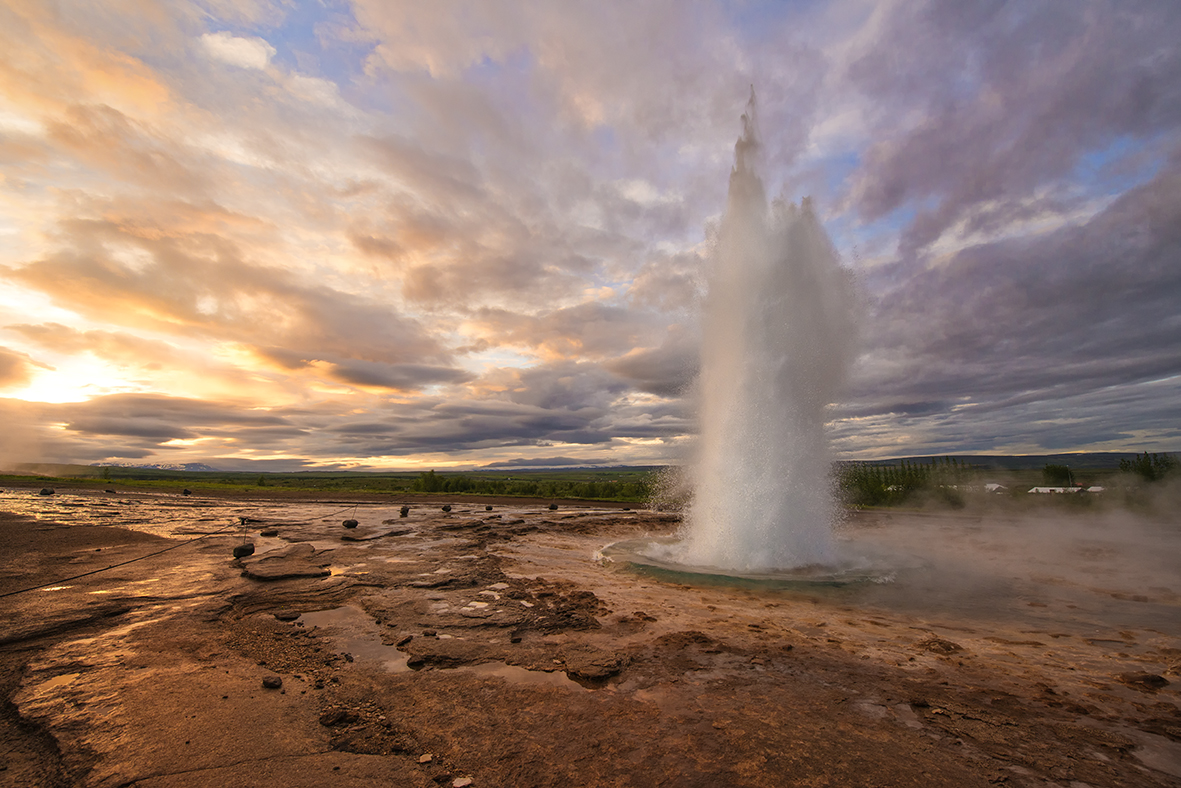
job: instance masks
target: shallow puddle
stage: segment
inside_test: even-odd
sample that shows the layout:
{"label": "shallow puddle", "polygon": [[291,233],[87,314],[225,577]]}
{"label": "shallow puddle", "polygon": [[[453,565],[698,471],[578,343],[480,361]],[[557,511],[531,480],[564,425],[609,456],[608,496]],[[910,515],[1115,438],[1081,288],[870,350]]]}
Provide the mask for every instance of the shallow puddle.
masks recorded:
{"label": "shallow puddle", "polygon": [[500,662],[492,662],[471,666],[460,667],[453,670],[480,676],[491,676],[501,678],[511,683],[516,684],[536,686],[552,686],[582,692],[589,692],[590,690],[567,677],[565,673],[558,671],[551,672],[541,671],[534,671]]}
{"label": "shallow puddle", "polygon": [[381,639],[381,629],[371,617],[357,608],[348,605],[328,610],[304,613],[298,621],[309,627],[316,627],[329,637],[337,651],[352,656],[354,661],[377,662],[385,669],[392,672],[405,672],[411,670],[407,665],[407,655],[394,646],[383,643]]}

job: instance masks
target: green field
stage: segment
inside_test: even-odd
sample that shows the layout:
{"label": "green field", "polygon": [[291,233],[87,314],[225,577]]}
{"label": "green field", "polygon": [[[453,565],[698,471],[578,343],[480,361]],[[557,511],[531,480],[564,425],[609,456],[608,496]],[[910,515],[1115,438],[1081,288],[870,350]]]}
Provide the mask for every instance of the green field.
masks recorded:
{"label": "green field", "polygon": [[[1025,508],[1050,506],[1085,507],[1138,504],[1160,498],[1159,491],[1177,487],[1178,463],[1172,455],[1094,454],[1015,457],[925,457],[862,462],[839,462],[832,467],[841,503],[854,508],[902,507],[909,508]],[[28,464],[0,477],[0,485],[65,484],[103,489],[112,488],[242,494],[264,491],[273,495],[314,493],[384,495],[411,497],[415,495],[496,496],[641,503],[653,502],[655,494],[662,491],[662,467],[635,467],[404,472],[314,471],[268,473],[154,469],[105,466]],[[1034,486],[1104,487],[1102,492],[1036,496],[1027,492]],[[1003,485],[999,492],[986,491],[987,484]],[[677,506],[659,495],[654,502]]]}
{"label": "green field", "polygon": [[69,484],[100,489],[116,485],[121,488],[170,490],[185,488],[197,492],[247,493],[262,490],[272,493],[293,492],[355,493],[412,496],[416,494],[485,495],[634,502],[639,503],[648,499],[656,468],[575,469],[447,472],[289,472],[258,473],[211,471],[188,471],[76,465],[27,465],[0,477],[0,484]]}

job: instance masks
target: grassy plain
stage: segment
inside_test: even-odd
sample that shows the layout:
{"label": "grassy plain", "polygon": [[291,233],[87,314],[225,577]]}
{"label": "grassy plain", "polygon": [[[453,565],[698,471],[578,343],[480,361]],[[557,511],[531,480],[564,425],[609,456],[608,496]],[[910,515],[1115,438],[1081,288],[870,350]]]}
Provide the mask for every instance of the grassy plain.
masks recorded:
{"label": "grassy plain", "polygon": [[320,494],[385,494],[406,497],[421,494],[471,495],[640,502],[647,500],[655,468],[571,469],[444,472],[308,472],[274,473],[170,470],[108,466],[57,465],[53,466],[29,466],[0,476],[0,485],[18,486],[67,484],[98,489],[113,487],[143,490],[178,491],[183,488],[196,493],[218,493],[241,494],[264,491],[270,495],[315,493]]}

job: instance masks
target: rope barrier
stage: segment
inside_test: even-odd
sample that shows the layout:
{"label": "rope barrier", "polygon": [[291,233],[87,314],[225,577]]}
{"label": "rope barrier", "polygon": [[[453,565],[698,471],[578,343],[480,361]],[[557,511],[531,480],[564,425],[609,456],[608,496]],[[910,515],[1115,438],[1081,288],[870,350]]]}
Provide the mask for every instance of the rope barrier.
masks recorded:
{"label": "rope barrier", "polygon": [[[237,526],[230,525],[221,529],[151,553],[126,561],[114,564],[107,567],[86,572],[77,575],[48,582],[39,585],[8,592],[0,593],[0,599],[25,593],[72,581],[107,571],[174,550],[204,539],[224,533],[231,530]],[[357,502],[337,511],[324,515],[325,518],[335,516],[351,509],[354,515],[361,502]],[[246,526],[250,518],[246,517],[238,517],[242,530],[243,545],[246,539]]]}
{"label": "rope barrier", "polygon": [[221,534],[232,529],[236,526],[230,525],[219,530],[142,556],[105,567],[76,575],[48,582],[35,586],[7,592],[0,594],[0,599],[68,582],[123,566],[174,550],[204,539]]}

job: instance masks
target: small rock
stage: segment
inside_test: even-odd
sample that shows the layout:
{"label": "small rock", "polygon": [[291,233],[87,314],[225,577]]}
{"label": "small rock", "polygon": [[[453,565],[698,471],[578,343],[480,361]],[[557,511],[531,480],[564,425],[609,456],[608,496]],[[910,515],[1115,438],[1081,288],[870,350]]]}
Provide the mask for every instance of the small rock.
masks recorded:
{"label": "small rock", "polygon": [[300,611],[289,609],[283,609],[285,610],[280,610],[273,613],[274,618],[280,621],[293,621],[297,619],[302,615]]}
{"label": "small rock", "polygon": [[429,629],[423,631],[422,634],[425,637],[436,637],[437,635],[436,630]]}
{"label": "small rock", "polygon": [[446,504],[441,507],[442,512],[449,512],[453,509],[452,508],[450,504]]}
{"label": "small rock", "polygon": [[272,676],[267,676],[262,679],[262,687],[269,689],[278,689],[282,687],[283,682],[281,677],[276,675],[270,675]]}
{"label": "small rock", "polygon": [[419,763],[422,764],[431,762],[433,759],[433,754],[427,753],[420,756],[418,760]]}
{"label": "small rock", "polygon": [[192,494],[190,490],[186,488],[182,492],[183,495],[188,496]]}
{"label": "small rock", "polygon": [[409,643],[413,640],[413,635],[407,635],[398,641],[397,641],[395,645],[396,647],[400,647],[405,645]]}
{"label": "small rock", "polygon": [[492,511],[493,509],[494,508],[490,505],[486,505],[485,510],[486,511]]}
{"label": "small rock", "polygon": [[265,537],[276,537],[279,533],[277,529],[268,529],[260,531],[260,536]]}
{"label": "small rock", "polygon": [[617,655],[605,653],[572,657],[568,662],[566,672],[568,677],[575,680],[601,681],[619,674],[623,667],[624,659]]}
{"label": "small rock", "polygon": [[116,491],[113,489],[106,489],[105,492],[109,494],[116,494]]}
{"label": "small rock", "polygon": [[410,510],[410,506],[402,506],[400,510],[400,517],[404,518],[408,516]]}
{"label": "small rock", "polygon": [[559,508],[557,504],[555,503],[551,503],[548,507],[550,511],[554,511],[558,509]]}
{"label": "small rock", "polygon": [[51,488],[42,488],[38,495],[47,496],[55,494],[55,490]]}
{"label": "small rock", "polygon": [[963,647],[956,643],[936,637],[931,637],[915,644],[916,648],[938,654],[946,655],[963,651]]}
{"label": "small rock", "polygon": [[232,551],[233,557],[240,558],[252,555],[255,551],[255,547],[253,543],[246,543],[234,547]]}
{"label": "small rock", "polygon": [[348,528],[354,528],[358,527],[359,523],[356,519],[347,519],[342,522],[343,527]]}
{"label": "small rock", "polygon": [[452,782],[452,788],[465,788],[472,785],[474,781],[472,778],[466,777],[461,778],[455,778]]}

